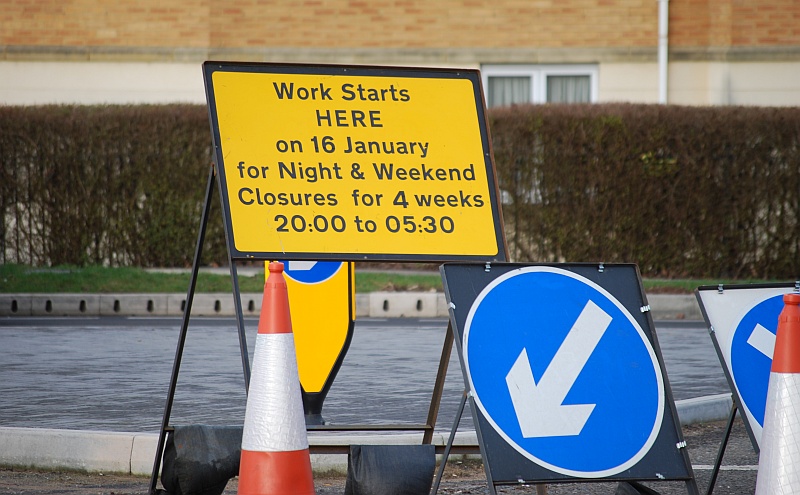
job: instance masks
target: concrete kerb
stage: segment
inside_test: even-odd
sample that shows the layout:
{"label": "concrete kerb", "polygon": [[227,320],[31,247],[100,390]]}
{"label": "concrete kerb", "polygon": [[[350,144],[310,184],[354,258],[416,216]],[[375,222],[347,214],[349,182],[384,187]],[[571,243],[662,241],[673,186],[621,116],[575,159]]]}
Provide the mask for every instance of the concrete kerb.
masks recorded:
{"label": "concrete kerb", "polygon": [[[111,472],[147,476],[151,474],[159,434],[24,428],[0,428],[0,465],[25,468],[50,469],[70,469],[91,472]],[[724,420],[730,413],[732,401],[729,393],[711,396],[675,401],[681,425],[701,423]],[[391,444],[412,445],[421,443],[421,434],[381,434],[365,435],[312,433],[308,435],[310,445],[328,445]],[[345,473],[347,468],[347,456],[343,454],[313,454],[311,458],[313,470],[317,473],[334,471]],[[455,439],[455,445],[477,445],[476,431],[459,431]],[[442,446],[446,444],[449,433],[442,431],[434,434],[433,443]]]}
{"label": "concrete kerb", "polygon": [[[95,472],[99,471],[132,473],[131,461],[134,435],[126,433],[25,428],[0,428],[0,445],[4,446],[0,454],[0,464],[27,468],[58,469],[70,469]],[[151,450],[151,470],[155,451],[155,444]]]}
{"label": "concrete kerb", "polygon": [[[187,294],[110,294],[94,295],[72,294],[0,294],[0,316],[183,316]],[[430,318],[449,316],[444,294],[433,292],[374,292],[365,294],[356,294],[356,316],[385,318],[414,317]],[[671,295],[656,294],[647,296],[653,319],[675,319],[702,320],[702,315],[695,297],[691,295]],[[192,316],[236,316],[232,293],[198,293],[193,296]],[[257,317],[260,313],[262,293],[240,293],[243,315]]]}
{"label": "concrete kerb", "polygon": [[651,314],[654,320],[667,319],[703,320],[703,316],[696,298],[693,294],[648,294],[647,299],[651,309]]}
{"label": "concrete kerb", "polygon": [[676,406],[679,419],[681,426],[711,422],[728,418],[732,409],[733,403],[731,393],[725,393],[714,395],[694,398],[676,401]]}

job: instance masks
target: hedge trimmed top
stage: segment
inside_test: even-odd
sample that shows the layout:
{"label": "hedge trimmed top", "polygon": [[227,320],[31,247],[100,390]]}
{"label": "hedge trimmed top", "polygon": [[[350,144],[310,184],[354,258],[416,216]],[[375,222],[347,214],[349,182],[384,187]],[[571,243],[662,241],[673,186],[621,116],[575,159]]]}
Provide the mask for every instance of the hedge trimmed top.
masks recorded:
{"label": "hedge trimmed top", "polygon": [[[644,277],[790,278],[800,276],[800,108],[704,107],[613,104],[605,105],[522,105],[488,111],[509,250],[514,261],[637,262]],[[192,263],[212,148],[206,107],[199,105],[145,105],[141,106],[68,106],[0,107],[0,193],[2,262],[38,265],[186,266]],[[204,264],[228,262],[218,200],[214,200],[202,260]]]}

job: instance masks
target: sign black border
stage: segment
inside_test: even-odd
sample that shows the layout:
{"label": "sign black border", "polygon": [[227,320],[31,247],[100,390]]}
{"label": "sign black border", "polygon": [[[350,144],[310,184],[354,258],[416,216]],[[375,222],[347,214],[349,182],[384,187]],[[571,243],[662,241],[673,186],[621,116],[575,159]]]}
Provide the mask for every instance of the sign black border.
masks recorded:
{"label": "sign black border", "polygon": [[[596,263],[497,263],[489,266],[453,263],[442,265],[441,270],[451,320],[465,384],[465,388],[469,388],[463,353],[463,334],[466,317],[479,293],[498,277],[516,269],[536,266],[557,268],[570,271],[599,285],[613,295],[626,308],[649,337],[664,379],[665,408],[660,430],[654,444],[639,462],[621,473],[599,478],[574,477],[553,471],[526,458],[499,436],[477,407],[470,391],[470,404],[488,479],[498,485],[511,485],[523,483],[549,483],[615,481],[686,481],[689,493],[697,493],[696,484],[687,449],[678,447],[684,441],[672,392],[650,310],[643,311],[647,304],[638,268],[635,264],[619,263],[600,264]],[[636,277],[638,288],[632,284],[616,285],[621,278]]]}
{"label": "sign black border", "polygon": [[[230,256],[234,260],[258,260],[285,259],[310,260],[436,262],[459,261],[505,261],[507,257],[502,212],[499,202],[499,189],[489,133],[480,71],[470,69],[457,69],[340,65],[276,63],[255,63],[208,61],[202,65],[213,145],[214,163],[219,183],[219,190],[222,201],[224,227]],[[373,77],[463,79],[472,82],[486,170],[492,212],[497,253],[493,255],[452,255],[430,254],[281,252],[240,251],[234,246],[234,241],[224,163],[222,154],[216,103],[214,96],[213,72],[225,72],[267,73],[274,74],[349,75]]]}

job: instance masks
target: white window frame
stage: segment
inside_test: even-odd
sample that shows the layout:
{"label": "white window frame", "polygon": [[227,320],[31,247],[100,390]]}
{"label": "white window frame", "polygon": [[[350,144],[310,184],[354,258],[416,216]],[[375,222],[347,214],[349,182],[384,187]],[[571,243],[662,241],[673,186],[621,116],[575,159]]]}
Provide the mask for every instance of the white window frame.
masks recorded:
{"label": "white window frame", "polygon": [[483,65],[481,69],[482,83],[484,87],[484,91],[488,91],[488,77],[531,77],[531,90],[530,101],[535,104],[547,103],[547,90],[546,85],[548,76],[590,76],[590,103],[596,103],[598,99],[598,65],[582,64],[573,64],[557,65],[551,64],[543,65],[537,64],[523,65]]}

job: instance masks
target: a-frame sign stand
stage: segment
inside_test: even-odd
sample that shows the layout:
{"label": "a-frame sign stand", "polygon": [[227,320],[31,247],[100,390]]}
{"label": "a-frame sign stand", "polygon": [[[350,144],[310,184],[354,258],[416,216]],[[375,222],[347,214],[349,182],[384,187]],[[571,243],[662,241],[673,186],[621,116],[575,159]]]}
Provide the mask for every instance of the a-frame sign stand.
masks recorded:
{"label": "a-frame sign stand", "polygon": [[[209,172],[189,286],[184,306],[184,311],[169,384],[149,487],[149,495],[157,494],[158,479],[167,436],[170,430],[170,419],[187,335],[202,253],[211,205],[216,175],[215,167],[211,166]],[[423,431],[422,444],[431,444],[435,427],[454,340],[452,327],[448,324],[426,422],[422,425],[416,424],[388,425],[308,425],[308,431]],[[249,389],[250,375],[250,366],[244,321],[238,284],[238,275],[235,261],[229,258],[242,366],[246,393]],[[329,446],[321,445],[316,449],[312,447],[312,451],[326,453],[342,451],[342,446]],[[463,411],[463,403],[458,412],[457,425]],[[451,446],[449,443],[444,455],[447,460]]]}
{"label": "a-frame sign stand", "polygon": [[[246,389],[249,385],[250,370],[236,262],[273,259],[360,261],[427,262],[468,261],[494,262],[508,259],[479,71],[465,70],[205,62],[204,71],[216,162],[209,174],[193,266],[151,478],[150,494],[155,495],[190,317],[214,186],[219,185]],[[453,328],[448,325],[426,423],[422,425],[308,425],[310,431],[423,431],[423,443],[431,444],[454,338]],[[348,446],[313,446],[312,453],[347,452]]]}

